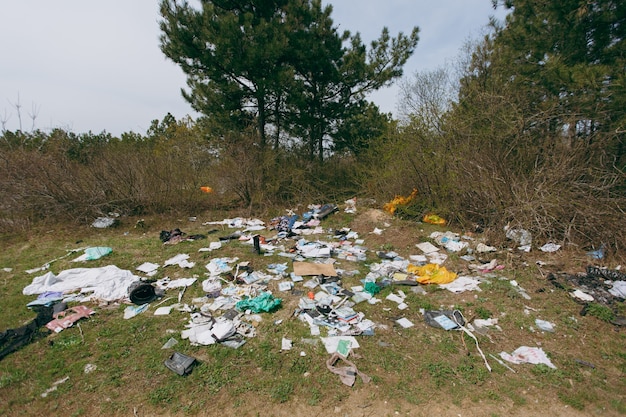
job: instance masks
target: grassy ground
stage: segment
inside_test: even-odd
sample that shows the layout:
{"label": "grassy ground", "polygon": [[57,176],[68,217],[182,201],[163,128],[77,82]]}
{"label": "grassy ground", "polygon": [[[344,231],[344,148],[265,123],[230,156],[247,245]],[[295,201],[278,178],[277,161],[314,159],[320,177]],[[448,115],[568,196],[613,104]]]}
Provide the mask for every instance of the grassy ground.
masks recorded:
{"label": "grassy ground", "polygon": [[[284,300],[281,310],[263,314],[255,336],[238,350],[218,345],[196,347],[179,338],[190,314],[176,311],[166,316],[153,316],[154,307],[130,320],[123,320],[124,304],[90,305],[97,313],[76,326],[28,345],[0,361],[0,416],[61,414],[65,416],[168,415],[310,416],[331,414],[345,416],[412,415],[496,416],[501,415],[626,415],[626,332],[608,322],[601,309],[581,317],[581,305],[545,279],[550,272],[582,273],[590,261],[582,254],[571,251],[522,253],[502,247],[494,255],[505,268],[492,274],[479,292],[452,293],[435,285],[423,286],[426,294],[414,294],[409,287],[387,286],[377,297],[383,300],[390,292],[405,291],[409,308],[401,311],[391,300],[374,305],[360,303],[354,308],[381,326],[370,336],[362,336],[351,360],[373,380],[367,385],[359,379],[353,387],[344,386],[324,365],[329,356],[320,342],[313,342],[308,327],[292,315],[300,296],[276,291],[275,281],[269,287]],[[186,291],[183,302],[202,295],[200,283],[204,278],[207,264],[213,257],[237,256],[258,271],[273,262],[289,262],[286,258],[258,256],[249,246],[234,241],[215,252],[198,252],[199,248],[234,231],[221,226],[205,240],[163,246],[158,232],[178,227],[188,234],[206,233],[215,226],[202,226],[202,222],[225,218],[215,213],[205,213],[196,220],[155,218],[145,219],[144,227],[136,227],[137,218],[122,218],[119,226],[101,230],[84,226],[58,225],[24,235],[2,236],[3,250],[0,254],[0,330],[18,327],[35,317],[25,305],[35,297],[22,295],[22,290],[37,275],[24,272],[67,254],[68,250],[89,246],[111,246],[113,254],[87,264],[73,264],[74,253],[51,264],[50,270],[56,273],[69,268],[114,265],[131,271],[144,262],[160,263],[179,253],[189,254],[197,266],[184,270],[175,265],[161,269],[158,277],[198,277],[198,282]],[[324,221],[325,228],[349,227],[360,234],[369,250],[367,262],[338,261],[337,267],[360,272],[344,280],[344,288],[359,284],[373,262],[379,262],[375,250],[394,250],[404,257],[421,252],[414,245],[426,240],[431,231],[447,228],[383,217],[379,212],[361,210],[356,216],[338,211]],[[439,330],[425,324],[419,309],[457,308],[467,318],[497,318],[502,331],[494,330],[477,338],[493,370],[489,373],[472,339],[460,332]],[[514,373],[491,358],[503,351],[511,352],[522,345],[542,347],[556,366],[508,364]],[[162,364],[174,349],[199,360],[190,375],[181,378]],[[467,263],[452,253],[446,268],[466,275]],[[534,322],[537,317],[557,324],[555,333],[538,332]],[[416,325],[406,330],[394,323],[398,317],[406,317]],[[515,279],[531,298],[522,298],[508,280]],[[281,352],[281,338],[293,339],[294,349]],[[180,341],[173,349],[160,349],[172,336]],[[315,235],[309,239],[330,240],[326,235]],[[382,235],[369,233],[376,227],[384,229]],[[45,398],[41,395],[65,377]],[[86,373],[86,365],[95,365],[95,369]]]}

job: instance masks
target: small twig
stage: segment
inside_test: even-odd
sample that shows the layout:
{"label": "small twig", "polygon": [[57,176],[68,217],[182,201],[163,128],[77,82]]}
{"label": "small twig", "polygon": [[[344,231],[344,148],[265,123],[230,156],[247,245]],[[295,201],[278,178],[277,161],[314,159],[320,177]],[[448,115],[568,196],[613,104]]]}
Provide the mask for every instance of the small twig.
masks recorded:
{"label": "small twig", "polygon": [[79,324],[81,323],[77,323],[77,327],[78,327],[80,332],[81,338],[83,344],[85,343],[84,336],[81,325]]}

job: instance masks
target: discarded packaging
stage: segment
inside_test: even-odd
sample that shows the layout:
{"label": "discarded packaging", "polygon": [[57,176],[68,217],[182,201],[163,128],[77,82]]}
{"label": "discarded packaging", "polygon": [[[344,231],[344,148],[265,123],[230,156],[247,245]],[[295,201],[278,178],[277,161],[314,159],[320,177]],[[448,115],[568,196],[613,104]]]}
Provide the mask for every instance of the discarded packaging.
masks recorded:
{"label": "discarded packaging", "polygon": [[542,349],[537,347],[521,346],[510,354],[503,352],[500,353],[501,358],[509,362],[517,364],[529,363],[532,364],[544,364],[551,368],[556,369],[556,365],[555,367]]}
{"label": "discarded packaging", "polygon": [[192,368],[196,360],[193,357],[185,355],[179,352],[174,352],[164,363],[166,367],[181,376],[188,375],[192,370]]}
{"label": "discarded packaging", "polygon": [[410,195],[406,197],[402,196],[397,196],[389,202],[383,205],[383,210],[393,215],[397,209],[398,205],[405,205],[412,201],[416,196],[418,192],[415,188]]}
{"label": "discarded packaging", "polygon": [[423,217],[423,221],[426,223],[437,225],[444,225],[446,224],[446,220],[435,214],[427,214]]}
{"label": "discarded packaging", "polygon": [[[371,378],[358,370],[355,364],[343,357],[337,353],[335,353],[326,361],[327,368],[333,373],[339,375],[340,379],[342,383],[348,386],[353,386],[356,380],[357,376],[361,377],[363,383],[370,383]],[[335,366],[338,361],[344,361],[348,366],[343,367],[339,367]]]}

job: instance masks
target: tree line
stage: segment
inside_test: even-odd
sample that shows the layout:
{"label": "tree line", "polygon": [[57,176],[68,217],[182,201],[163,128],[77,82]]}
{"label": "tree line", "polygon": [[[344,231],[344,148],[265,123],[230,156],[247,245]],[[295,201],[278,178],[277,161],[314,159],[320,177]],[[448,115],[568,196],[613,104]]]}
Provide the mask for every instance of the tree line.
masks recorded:
{"label": "tree line", "polygon": [[[0,140],[0,189],[8,197],[0,206],[4,219],[35,218],[51,206],[68,217],[85,219],[96,212],[112,210],[140,213],[220,207],[260,208],[328,201],[360,196],[383,202],[418,189],[417,197],[396,215],[418,219],[430,211],[465,229],[501,231],[506,224],[527,229],[537,238],[590,248],[602,245],[618,253],[626,237],[626,149],[626,3],[614,0],[493,0],[493,5],[509,11],[504,21],[492,20],[488,34],[468,44],[452,65],[402,78],[402,68],[417,46],[418,30],[392,37],[384,27],[379,38],[366,47],[358,34],[340,33],[332,19],[332,8],[310,0],[224,0],[199,2],[196,9],[184,1],[162,0],[160,49],[187,73],[187,87],[182,93],[201,118],[177,120],[170,115],[153,122],[145,135],[128,131],[117,138],[107,134],[75,134],[58,129],[48,132],[3,131]],[[367,93],[400,79],[399,119],[383,114],[366,98]],[[210,198],[197,192],[200,185],[209,185],[216,191]]]}

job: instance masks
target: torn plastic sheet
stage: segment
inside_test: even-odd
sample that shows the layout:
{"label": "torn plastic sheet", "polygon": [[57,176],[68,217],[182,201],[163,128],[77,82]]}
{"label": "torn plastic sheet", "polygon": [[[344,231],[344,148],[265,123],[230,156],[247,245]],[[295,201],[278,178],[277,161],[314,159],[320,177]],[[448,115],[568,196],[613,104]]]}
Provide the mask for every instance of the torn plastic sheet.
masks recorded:
{"label": "torn plastic sheet", "polygon": [[55,315],[55,319],[46,324],[47,328],[57,333],[72,326],[74,323],[82,318],[87,318],[96,313],[89,308],[80,304],[79,306],[70,307],[70,308]]}
{"label": "torn plastic sheet", "polygon": [[156,274],[158,269],[160,265],[158,264],[147,262],[142,263],[144,264],[139,265],[136,269],[136,270],[144,273],[149,276],[152,276]]}
{"label": "torn plastic sheet", "polygon": [[90,247],[85,249],[83,254],[76,258],[71,261],[78,262],[96,260],[108,255],[113,252],[111,247]]}
{"label": "torn plastic sheet", "polygon": [[544,364],[553,369],[557,369],[556,368],[547,356],[543,349],[536,347],[521,346],[511,353],[503,352],[500,353],[501,358],[509,362],[517,364],[529,363],[532,364]]}
{"label": "torn plastic sheet", "polygon": [[197,278],[181,278],[172,280],[167,277],[157,281],[156,284],[157,287],[165,290],[169,289],[184,288],[188,287],[194,284],[197,280]]}
{"label": "torn plastic sheet", "polygon": [[[362,378],[363,383],[370,383],[371,378],[358,370],[355,364],[343,357],[338,353],[334,353],[326,362],[327,368],[333,373],[339,376],[342,383],[348,386],[353,386],[356,380],[356,375]],[[343,361],[349,366],[343,367],[338,367],[334,365],[339,361]]]}
{"label": "torn plastic sheet", "polygon": [[138,315],[142,313],[148,309],[149,305],[149,304],[145,303],[147,304],[126,307],[124,311],[124,319],[129,319]]}
{"label": "torn plastic sheet", "polygon": [[164,266],[166,266],[177,265],[182,268],[192,268],[195,266],[195,262],[189,262],[188,260],[190,256],[187,254],[179,254],[169,259],[164,262]]}

